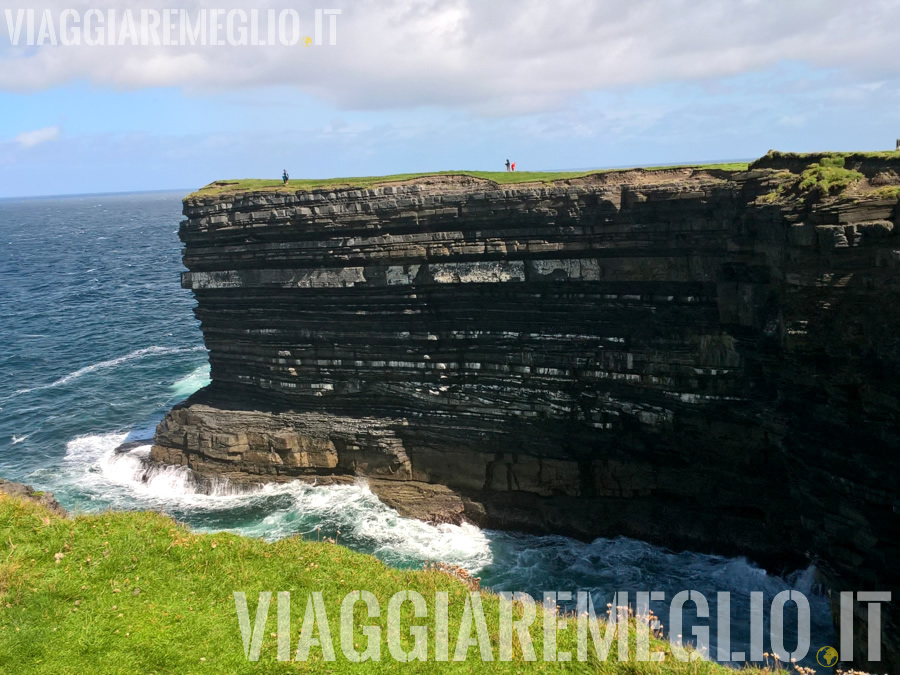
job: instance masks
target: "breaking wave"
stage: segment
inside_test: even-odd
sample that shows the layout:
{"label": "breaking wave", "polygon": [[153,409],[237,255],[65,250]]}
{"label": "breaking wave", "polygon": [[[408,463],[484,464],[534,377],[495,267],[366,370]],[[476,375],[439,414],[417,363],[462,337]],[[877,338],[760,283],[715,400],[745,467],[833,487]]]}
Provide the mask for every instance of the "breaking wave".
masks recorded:
{"label": "breaking wave", "polygon": [[[67,444],[61,481],[54,489],[72,497],[78,510],[139,509],[162,511],[200,531],[226,530],[270,540],[296,535],[309,539],[330,537],[354,550],[373,554],[391,566],[419,569],[427,559],[460,566],[481,577],[483,585],[495,591],[526,591],[538,600],[546,590],[590,591],[596,606],[604,606],[616,592],[628,592],[633,603],[636,591],[663,591],[667,601],[650,605],[667,626],[669,600],[682,590],[698,590],[708,599],[711,619],[700,624],[711,626],[710,650],[716,648],[717,592],[731,592],[731,644],[734,651],[750,652],[750,593],[762,591],[767,606],[783,590],[799,590],[807,596],[811,605],[813,652],[833,637],[827,600],[816,592],[814,567],[783,577],[770,574],[745,559],[670,550],[624,537],[583,542],[560,536],[538,536],[479,529],[473,525],[435,525],[404,518],[378,500],[364,482],[337,486],[316,486],[301,482],[244,486],[221,480],[202,480],[185,467],[163,466],[149,462],[150,443],[132,445],[129,452],[116,452],[121,444],[150,431],[139,432],[90,435],[75,438]],[[685,612],[685,635],[691,635],[692,612]],[[786,617],[786,644],[792,644],[791,619]],[[768,615],[764,633],[768,637]]]}
{"label": "breaking wave", "polygon": [[64,460],[69,483],[58,487],[65,493],[80,496],[79,508],[92,511],[110,508],[136,508],[162,510],[202,530],[227,530],[272,540],[294,535],[316,538],[330,536],[354,548],[375,554],[388,563],[403,566],[420,566],[426,559],[441,560],[476,570],[492,563],[488,534],[473,525],[435,525],[400,517],[396,512],[379,501],[363,482],[337,486],[317,486],[298,481],[254,486],[237,485],[222,479],[210,481],[199,479],[186,467],[164,466],[149,462],[150,444],[136,446],[128,452],[117,453],[116,449],[130,438],[128,433],[81,436],[68,442]]}
{"label": "breaking wave", "polygon": [[[583,542],[560,536],[538,536],[479,529],[473,525],[435,525],[404,518],[378,500],[362,480],[350,485],[315,486],[301,481],[260,485],[234,484],[224,479],[204,479],[184,467],[161,465],[149,461],[154,425],[149,423],[128,432],[82,435],[67,442],[61,468],[42,473],[41,482],[51,488],[69,509],[92,512],[113,508],[162,511],[200,531],[228,531],[271,540],[297,535],[309,539],[332,538],[354,550],[373,554],[391,566],[418,569],[428,560],[458,565],[481,577],[483,585],[495,591],[524,591],[539,599],[545,590],[590,591],[596,606],[604,606],[616,592],[628,592],[633,603],[636,591],[663,591],[668,601],[681,590],[700,590],[710,603],[711,649],[716,649],[717,592],[731,592],[731,643],[734,650],[749,653],[750,593],[762,591],[767,603],[782,590],[800,590],[810,599],[814,643],[826,644],[833,634],[826,598],[815,593],[815,568],[810,568],[785,577],[773,575],[746,560],[688,552],[675,552],[634,539],[620,538]],[[169,386],[173,398],[185,398],[208,382],[208,366],[202,365]],[[667,625],[668,603],[650,605]],[[691,635],[692,618],[686,613],[685,635]],[[128,451],[116,451],[126,442]]]}

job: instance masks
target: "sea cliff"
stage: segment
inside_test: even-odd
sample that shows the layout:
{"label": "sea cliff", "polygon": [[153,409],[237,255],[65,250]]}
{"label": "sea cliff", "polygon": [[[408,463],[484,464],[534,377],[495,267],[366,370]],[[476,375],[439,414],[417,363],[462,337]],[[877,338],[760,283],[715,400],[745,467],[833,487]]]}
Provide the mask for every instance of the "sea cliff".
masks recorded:
{"label": "sea cliff", "polygon": [[[152,456],[157,461],[188,466],[207,479],[350,481],[363,476],[382,499],[403,513],[436,521],[465,519],[495,527],[580,536],[628,535],[675,547],[746,555],[776,569],[813,561],[832,591],[898,589],[900,474],[900,311],[896,302],[900,279],[900,154],[791,156],[772,152],[743,170],[684,168],[603,172],[558,181],[503,184],[464,174],[318,189],[242,189],[240,184],[216,184],[185,199],[183,286],[194,293],[211,364],[212,384],[170,412],[157,429]],[[900,620],[887,606],[883,658],[900,669]],[[856,644],[857,661],[865,664],[866,634]]]}

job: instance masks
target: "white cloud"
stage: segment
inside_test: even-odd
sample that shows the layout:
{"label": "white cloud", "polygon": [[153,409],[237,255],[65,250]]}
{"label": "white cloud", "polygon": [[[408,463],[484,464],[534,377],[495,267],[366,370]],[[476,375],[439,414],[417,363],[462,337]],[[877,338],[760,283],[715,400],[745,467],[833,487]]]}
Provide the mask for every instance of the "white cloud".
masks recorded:
{"label": "white cloud", "polygon": [[59,126],[53,126],[40,129],[20,133],[14,138],[14,142],[19,144],[22,148],[28,148],[57,139],[59,137],[61,130]]}
{"label": "white cloud", "polygon": [[[866,81],[900,76],[900,60],[886,57],[896,51],[896,28],[900,23],[900,0],[849,3],[842,0],[793,0],[789,2],[761,2],[754,0],[661,0],[646,3],[627,0],[363,0],[330,3],[340,8],[337,46],[303,47],[0,47],[0,88],[21,91],[40,89],[77,80],[121,88],[173,86],[194,90],[242,90],[250,98],[255,87],[291,85],[346,109],[385,109],[415,106],[461,107],[487,114],[524,113],[552,109],[585,91],[672,81],[699,81],[761,70],[786,60],[865,76]],[[290,3],[300,13],[303,33],[313,31],[313,10],[323,5],[319,0]],[[127,4],[135,9],[169,7],[169,0],[143,0],[115,3],[120,13]],[[82,13],[97,0],[48,0],[43,6],[59,9],[82,6]],[[184,0],[182,7],[193,13],[209,1]],[[282,0],[253,3],[257,8],[283,7]],[[240,0],[218,0],[215,6],[236,6]]]}

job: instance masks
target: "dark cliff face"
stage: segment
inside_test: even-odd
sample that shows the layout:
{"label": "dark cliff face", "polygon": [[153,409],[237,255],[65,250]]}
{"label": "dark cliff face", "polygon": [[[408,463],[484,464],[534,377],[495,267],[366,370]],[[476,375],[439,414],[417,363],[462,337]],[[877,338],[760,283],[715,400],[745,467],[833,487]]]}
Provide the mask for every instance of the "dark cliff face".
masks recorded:
{"label": "dark cliff face", "polygon": [[[899,162],[858,167],[867,178],[840,198],[813,199],[790,191],[801,168],[773,164],[742,173],[689,170],[611,173],[550,185],[497,186],[474,179],[443,177],[369,190],[230,196],[186,201],[184,286],[195,291],[214,383],[168,415],[157,431],[153,458],[242,481],[314,476],[320,481],[369,476],[374,491],[402,512],[431,519],[468,519],[498,527],[591,536],[625,534],[677,547],[745,554],[772,566],[815,561],[834,590],[888,590],[900,587],[897,560],[900,390],[900,246],[897,192],[876,187],[898,181]],[[888,611],[885,636],[900,634],[896,613]],[[896,637],[884,656],[898,662]]]}

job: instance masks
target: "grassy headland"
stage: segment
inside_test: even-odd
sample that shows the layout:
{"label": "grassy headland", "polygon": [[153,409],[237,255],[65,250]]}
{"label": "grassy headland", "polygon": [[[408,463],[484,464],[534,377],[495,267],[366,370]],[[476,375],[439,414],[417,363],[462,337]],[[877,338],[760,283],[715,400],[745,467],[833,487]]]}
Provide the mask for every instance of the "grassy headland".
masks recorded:
{"label": "grassy headland", "polygon": [[[255,192],[291,192],[330,189],[365,189],[390,184],[437,176],[466,176],[487,180],[499,185],[538,183],[546,183],[608,173],[625,171],[630,169],[606,169],[575,172],[542,172],[520,171],[513,172],[461,171],[446,171],[398,174],[381,176],[335,178],[321,179],[293,179],[285,186],[281,180],[251,179],[222,180],[213,182],[188,196],[187,199],[219,196],[225,194],[231,194]],[[746,171],[748,163],[731,163],[729,164],[711,164],[649,167],[641,170],[648,171],[658,171],[687,168],[734,171]]]}
{"label": "grassy headland", "polygon": [[[567,619],[568,629],[558,632],[558,650],[573,653],[569,664],[542,661],[543,634],[540,610],[530,632],[538,661],[524,663],[519,640],[513,639],[513,662],[499,662],[499,598],[486,592],[483,597],[484,612],[493,650],[493,664],[483,664],[476,646],[470,648],[467,661],[453,662],[463,605],[473,583],[439,570],[407,571],[388,568],[378,560],[328,542],[305,541],[296,537],[270,543],[226,533],[196,534],[161,514],[129,512],[62,518],[35,504],[0,495],[0,658],[0,671],[12,673],[218,673],[364,670],[391,672],[400,666],[389,654],[387,639],[387,602],[397,591],[417,591],[427,600],[429,618],[434,616],[435,591],[449,593],[449,663],[434,663],[434,618],[413,619],[410,603],[403,605],[400,633],[404,650],[411,650],[410,625],[428,626],[428,663],[419,663],[415,670],[477,672],[487,668],[510,672],[529,670],[574,670],[607,673],[726,673],[730,670],[710,662],[683,663],[674,659],[670,644],[651,635],[649,651],[665,653],[662,664],[635,661],[636,623],[629,626],[631,660],[619,663],[615,639],[607,661],[599,662],[588,639],[588,662],[577,662],[575,619]],[[337,661],[324,662],[322,649],[313,645],[307,661],[278,662],[276,642],[276,598],[273,593],[258,663],[247,662],[233,592],[246,592],[250,626],[256,625],[256,599],[262,591],[291,591],[291,657],[295,654],[310,592],[321,590]],[[381,617],[368,618],[363,603],[356,604],[353,641],[360,653],[368,646],[363,626],[381,627],[381,661],[353,664],[345,658],[340,641],[340,603],[350,590],[368,589],[380,600]]]}
{"label": "grassy headland", "polygon": [[276,179],[250,179],[218,180],[187,196],[188,200],[261,192],[268,193],[308,191],[335,189],[363,189],[443,176],[469,177],[488,181],[497,186],[520,184],[544,184],[628,171],[651,172],[687,169],[732,172],[736,173],[761,168],[789,170],[800,177],[795,187],[770,197],[769,202],[788,193],[798,196],[817,198],[836,195],[864,177],[857,169],[860,165],[879,166],[890,166],[896,171],[900,166],[900,151],[868,152],[834,152],[798,153],[773,151],[751,163],[717,163],[606,169],[574,172],[489,171],[444,171],[387,175],[383,176],[291,179],[287,185]]}

